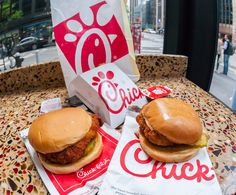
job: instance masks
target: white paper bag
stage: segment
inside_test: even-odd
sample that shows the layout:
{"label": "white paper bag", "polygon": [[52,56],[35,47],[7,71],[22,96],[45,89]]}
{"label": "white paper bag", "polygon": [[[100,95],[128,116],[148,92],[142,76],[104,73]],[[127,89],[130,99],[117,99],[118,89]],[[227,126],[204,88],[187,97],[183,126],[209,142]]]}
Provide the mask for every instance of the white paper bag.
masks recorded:
{"label": "white paper bag", "polygon": [[136,85],[114,64],[110,63],[93,69],[77,76],[75,80],[72,83],[76,96],[86,105],[94,112],[98,114],[104,121],[112,127],[115,128],[119,125],[124,122],[125,117],[127,110],[128,106],[135,105],[142,106],[148,102],[145,97]]}
{"label": "white paper bag", "polygon": [[57,44],[59,57],[67,88],[70,96],[74,96],[74,93],[70,86],[71,81],[79,74],[87,71],[102,64],[114,62],[134,81],[138,80],[140,75],[135,60],[132,38],[125,5],[123,0],[54,0],[50,0],[55,39]]}
{"label": "white paper bag", "polygon": [[99,191],[99,195],[114,195],[118,194],[127,195],[202,195],[222,195],[221,190],[219,185],[206,149],[206,148],[201,149],[197,155],[192,159],[186,162],[180,163],[162,163],[154,160],[147,156],[142,150],[139,141],[134,132],[138,130],[138,125],[135,120],[136,114],[128,112],[122,132],[122,135],[114,153],[107,172]]}

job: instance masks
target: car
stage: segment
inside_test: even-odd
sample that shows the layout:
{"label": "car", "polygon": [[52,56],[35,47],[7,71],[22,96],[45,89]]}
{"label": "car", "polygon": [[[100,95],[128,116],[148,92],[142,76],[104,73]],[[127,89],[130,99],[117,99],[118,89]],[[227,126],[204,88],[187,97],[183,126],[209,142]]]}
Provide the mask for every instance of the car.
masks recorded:
{"label": "car", "polygon": [[151,29],[148,31],[148,32],[152,34],[156,34],[156,31]]}
{"label": "car", "polygon": [[158,31],[158,34],[164,34],[164,28],[160,28]]}
{"label": "car", "polygon": [[37,37],[42,45],[44,45],[48,44],[49,38],[49,32],[46,30],[41,30],[31,35],[34,37]]}
{"label": "car", "polygon": [[154,34],[156,34],[156,31],[152,29],[145,29],[143,32]]}
{"label": "car", "polygon": [[19,52],[21,52],[29,50],[36,50],[38,48],[42,47],[44,43],[45,42],[41,42],[41,40],[39,38],[31,36],[32,37],[27,37],[22,39],[15,47],[14,49],[14,53]]}

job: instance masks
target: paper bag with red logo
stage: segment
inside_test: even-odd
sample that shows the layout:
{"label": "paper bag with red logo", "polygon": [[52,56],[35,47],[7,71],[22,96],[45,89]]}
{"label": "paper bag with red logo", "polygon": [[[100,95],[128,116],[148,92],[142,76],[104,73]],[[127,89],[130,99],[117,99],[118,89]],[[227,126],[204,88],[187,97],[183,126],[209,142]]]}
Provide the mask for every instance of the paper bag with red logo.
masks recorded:
{"label": "paper bag with red logo", "polygon": [[139,72],[135,60],[131,33],[125,6],[124,2],[121,0],[64,0],[51,0],[51,8],[54,33],[57,45],[59,57],[67,88],[70,96],[74,96],[74,93],[70,86],[71,81],[79,74],[87,71],[93,68],[106,63],[115,62],[133,81],[137,81],[139,78]]}
{"label": "paper bag with red logo", "polygon": [[23,130],[20,134],[33,161],[40,176],[48,190],[50,194],[55,195],[64,195],[68,194],[73,195],[81,194],[86,195],[93,195],[97,193],[102,182],[104,175],[107,170],[109,164],[115,149],[120,135],[119,133],[115,131],[110,129],[107,125],[103,125],[98,132],[102,137],[103,145],[103,149],[102,153],[99,158],[84,167],[76,172],[66,175],[54,174],[46,170],[42,165],[39,160],[38,156],[36,152],[30,144],[27,137],[28,135],[28,129]]}
{"label": "paper bag with red logo", "polygon": [[128,107],[132,105],[137,105],[141,106],[147,103],[147,101],[145,97],[136,85],[127,76],[115,64],[111,63],[103,65],[81,74],[72,82],[76,96],[87,106],[94,112],[98,114],[104,121],[112,127],[115,128],[119,125],[124,122],[125,117]]}
{"label": "paper bag with red logo", "polygon": [[188,195],[192,194],[201,195],[218,195],[222,194],[217,179],[207,152],[206,148],[201,149],[197,155],[192,159],[186,162],[180,163],[164,163],[156,161],[146,155],[142,150],[139,141],[134,132],[139,129],[135,119],[136,115],[132,112],[128,112],[122,131],[122,135],[114,153],[107,172],[99,191],[99,195],[113,195],[117,194],[128,195],[132,194],[143,195]]}

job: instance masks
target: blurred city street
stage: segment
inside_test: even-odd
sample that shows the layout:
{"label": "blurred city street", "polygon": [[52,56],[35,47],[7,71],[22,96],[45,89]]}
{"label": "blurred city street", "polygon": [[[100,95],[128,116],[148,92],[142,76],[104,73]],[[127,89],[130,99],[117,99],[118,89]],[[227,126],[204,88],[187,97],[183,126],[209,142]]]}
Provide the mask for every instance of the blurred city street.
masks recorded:
{"label": "blurred city street", "polygon": [[163,42],[164,36],[162,35],[156,34],[144,33],[142,34],[141,45],[141,53],[149,53],[162,54],[163,48]]}
{"label": "blurred city street", "polygon": [[[23,60],[22,66],[26,66],[32,64],[44,63],[45,62],[59,60],[57,52],[56,46],[49,46],[51,47],[47,47],[33,51],[30,51],[22,53],[22,57],[24,57],[24,62]],[[38,59],[38,63],[37,61]]]}
{"label": "blurred city street", "polygon": [[236,80],[233,79],[225,75],[220,73],[214,72],[211,85],[210,92],[210,93],[216,97],[229,107],[231,108],[233,95],[234,90],[236,90]]}
{"label": "blurred city street", "polygon": [[[33,64],[37,64],[46,62],[58,60],[58,56],[56,46],[52,46],[48,47],[45,47],[40,49],[28,51],[26,52],[20,53],[20,57],[24,58],[24,61],[22,62],[22,66],[28,66]],[[10,58],[5,57],[4,59],[6,68],[6,70],[10,70],[11,69],[10,66],[14,66],[15,60],[14,62],[14,58],[10,57]],[[1,58],[0,63],[0,71],[4,71],[4,68],[3,61]]]}
{"label": "blurred city street", "polygon": [[[230,57],[229,62],[230,66],[229,67],[229,71],[227,76],[223,74],[222,75],[223,69],[223,59],[221,59],[220,64],[219,70],[218,72],[214,71],[211,85],[210,90],[209,92],[230,108],[232,108],[233,94],[236,89],[236,54],[234,54],[234,55]],[[143,32],[143,37],[141,41],[141,53],[156,53],[161,54],[163,50],[163,35],[144,33]]]}
{"label": "blurred city street", "polygon": [[[216,97],[229,107],[232,108],[233,94],[236,89],[236,54],[235,54],[229,58],[229,69],[228,74],[227,76],[223,74],[222,75],[223,69],[223,59],[220,60],[220,64],[219,69],[218,71],[214,71],[211,85],[210,89],[210,93]],[[236,100],[236,99],[234,100],[235,102]]]}

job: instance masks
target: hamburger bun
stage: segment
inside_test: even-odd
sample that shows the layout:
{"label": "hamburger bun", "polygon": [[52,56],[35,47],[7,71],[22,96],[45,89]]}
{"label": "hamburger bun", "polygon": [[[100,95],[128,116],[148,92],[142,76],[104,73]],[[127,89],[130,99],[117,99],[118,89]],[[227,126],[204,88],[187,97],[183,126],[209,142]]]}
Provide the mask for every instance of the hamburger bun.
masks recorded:
{"label": "hamburger bun", "polygon": [[200,148],[196,148],[186,145],[181,145],[173,147],[174,146],[164,147],[163,147],[155,145],[148,141],[142,133],[139,133],[139,136],[140,144],[142,148],[149,156],[158,161],[163,162],[173,163],[182,162],[186,161],[190,159],[196,155],[199,149]]}
{"label": "hamburger bun", "polygon": [[202,127],[201,122],[197,114],[193,109],[192,106],[180,100],[175,99],[171,98],[161,98],[153,101],[149,103],[142,108],[141,113],[150,129],[153,130],[162,135],[172,142],[178,144],[192,144],[199,140],[202,134]]}
{"label": "hamburger bun", "polygon": [[43,115],[34,120],[29,130],[28,138],[31,144],[35,150],[39,152],[44,154],[49,153],[53,153],[61,151],[67,147],[77,142],[83,138],[89,130],[91,126],[92,122],[91,116],[84,110],[79,108],[63,108],[65,109],[56,110]]}
{"label": "hamburger bun", "polygon": [[51,172],[57,174],[68,174],[77,171],[86,165],[90,163],[99,157],[102,151],[103,146],[101,134],[97,134],[95,145],[93,150],[87,155],[78,160],[78,161],[64,165],[59,164],[51,163],[44,158],[40,153],[39,156],[40,161],[45,168]]}

